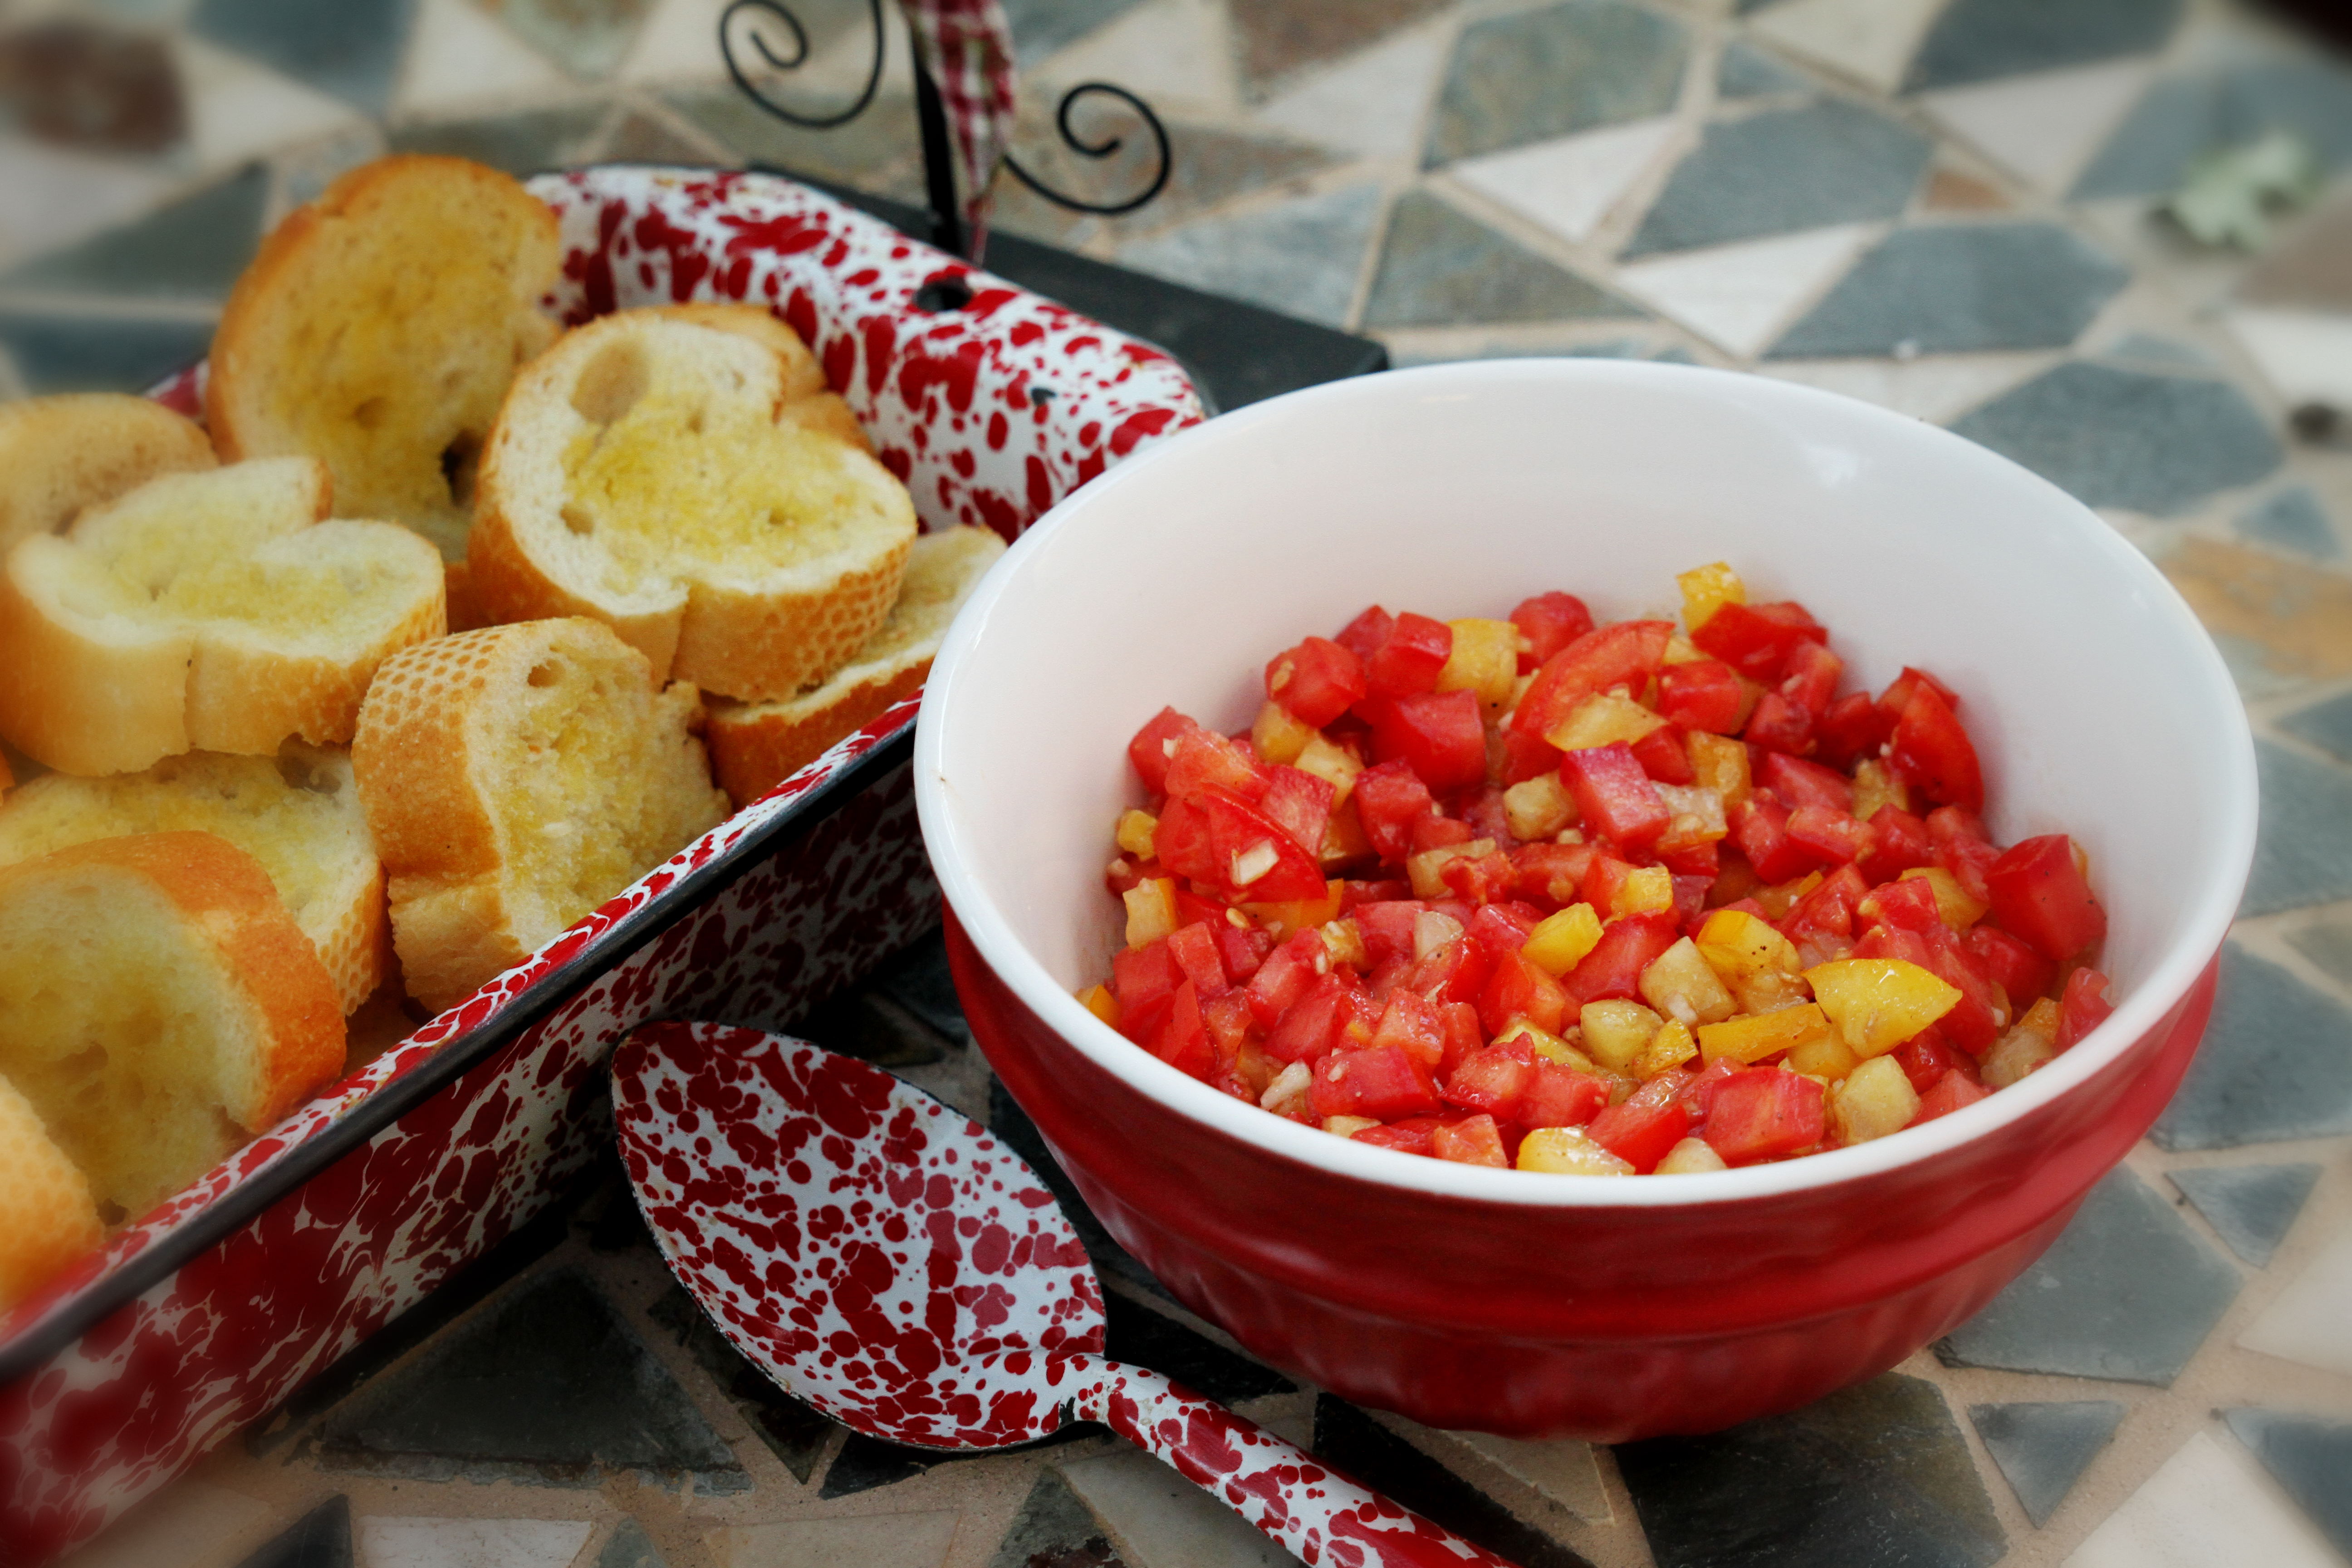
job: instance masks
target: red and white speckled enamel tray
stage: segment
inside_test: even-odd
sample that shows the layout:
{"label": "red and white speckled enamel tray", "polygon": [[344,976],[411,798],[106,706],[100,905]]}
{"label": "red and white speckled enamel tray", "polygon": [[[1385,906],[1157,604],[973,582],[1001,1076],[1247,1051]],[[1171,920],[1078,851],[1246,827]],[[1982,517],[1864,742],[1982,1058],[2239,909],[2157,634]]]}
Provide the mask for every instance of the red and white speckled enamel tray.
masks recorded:
{"label": "red and white speckled enamel tray", "polygon": [[[0,1563],[37,1563],[88,1537],[496,1244],[554,1196],[610,1131],[602,1066],[615,1038],[651,1018],[693,1016],[771,1027],[791,1021],[923,930],[938,911],[908,788],[912,697],[693,844],[539,953],[320,1095],[0,1321]],[[614,167],[540,177],[530,187],[560,214],[566,252],[562,280],[548,304],[572,323],[629,305],[701,300],[765,301],[809,342],[892,469],[907,480],[926,528],[984,524],[1010,537],[1111,462],[1202,417],[1183,373],[1163,353],[982,272],[798,184],[768,176]],[[191,415],[200,406],[201,366],[157,393]]]}

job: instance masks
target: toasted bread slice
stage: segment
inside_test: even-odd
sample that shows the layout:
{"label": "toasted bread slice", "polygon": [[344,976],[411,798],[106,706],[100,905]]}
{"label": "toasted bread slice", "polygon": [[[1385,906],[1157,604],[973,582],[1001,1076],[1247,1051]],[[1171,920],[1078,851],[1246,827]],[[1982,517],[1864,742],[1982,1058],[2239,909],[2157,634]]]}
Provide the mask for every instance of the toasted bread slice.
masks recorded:
{"label": "toasted bread slice", "polygon": [[767,309],[751,304],[698,302],[652,308],[646,313],[738,333],[772,348],[783,362],[782,399],[777,416],[810,429],[835,436],[871,455],[872,442],[845,400],[830,390],[821,364],[796,331]]}
{"label": "toasted bread slice", "polygon": [[263,865],[287,910],[311,942],[332,980],[345,1015],[356,1009],[381,984],[390,961],[383,878],[346,752],[310,748],[296,741],[273,758],[194,752],[164,760],[144,773],[93,779],[53,773],[32,780],[0,803],[0,865],[12,864],[71,845],[133,834],[184,831],[211,832],[238,847]]}
{"label": "toasted bread slice", "polygon": [[572,331],[520,375],[484,456],[468,566],[477,600],[498,621],[573,615],[601,619],[648,657],[656,679],[687,679],[706,690],[752,701],[788,698],[845,664],[887,617],[918,525],[905,487],[860,448],[784,417],[789,365],[776,349],[749,335],[652,311],[614,314]]}
{"label": "toasted bread slice", "polygon": [[59,1268],[100,1243],[103,1232],[87,1179],[51,1139],[32,1105],[5,1079],[0,1079],[0,1310],[15,1305],[51,1279]]}
{"label": "toasted bread slice", "polygon": [[210,439],[199,426],[152,400],[120,394],[73,394],[34,398],[0,405],[0,554],[24,537],[59,531],[84,509],[113,499],[160,475],[211,468],[216,461]]}
{"label": "toasted bread slice", "polygon": [[746,704],[719,700],[710,704],[707,735],[714,773],[738,807],[756,799],[919,686],[960,605],[1006,547],[999,536],[983,527],[956,527],[920,536],[914,544],[898,600],[884,626],[849,664],[814,689],[781,702]]}
{"label": "toasted bread slice", "polygon": [[0,569],[0,735],[52,768],[89,775],[137,771],[190,749],[269,755],[290,735],[318,745],[348,742],[373,670],[392,650],[440,634],[445,626],[444,565],[427,543],[407,531],[379,521],[327,521],[328,479],[315,458],[274,458],[157,479],[80,518],[67,537],[38,535],[21,541]]}
{"label": "toasted bread slice", "polygon": [[458,158],[401,154],[351,171],[278,226],[235,288],[214,341],[205,409],[214,437],[226,459],[305,454],[325,461],[346,514],[394,520],[425,533],[452,560],[464,556],[472,466],[517,369],[553,340],[557,325],[538,308],[561,267],[559,228],[552,212],[509,175]]}
{"label": "toasted bread slice", "polygon": [[360,790],[387,875],[395,945],[409,994],[436,1010],[447,1008],[551,940],[725,816],[726,798],[709,784],[698,694],[688,684],[657,690],[645,658],[599,622],[572,618],[487,627],[406,649],[385,662],[363,705],[353,756]]}
{"label": "toasted bread slice", "polygon": [[201,832],[119,837],[68,847],[0,870],[0,1069],[37,1112],[53,1140],[86,1175],[108,1220],[138,1215],[269,1125],[341,1068],[344,1020],[331,980],[257,860],[219,837]]}

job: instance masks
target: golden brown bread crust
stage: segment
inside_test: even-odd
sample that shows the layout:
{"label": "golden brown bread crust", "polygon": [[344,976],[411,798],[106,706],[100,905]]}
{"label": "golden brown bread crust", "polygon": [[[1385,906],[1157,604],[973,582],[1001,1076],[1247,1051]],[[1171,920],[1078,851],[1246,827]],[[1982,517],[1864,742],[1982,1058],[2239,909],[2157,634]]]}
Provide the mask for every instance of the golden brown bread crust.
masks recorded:
{"label": "golden brown bread crust", "polygon": [[871,455],[872,442],[845,400],[829,389],[822,366],[795,331],[766,308],[749,304],[704,302],[655,308],[649,313],[733,332],[757,341],[775,351],[786,364],[779,417],[835,437]]}
{"label": "golden brown bread crust", "polygon": [[706,735],[714,773],[737,807],[748,805],[820,756],[837,741],[862,727],[923,684],[932,661],[928,657],[915,664],[849,684],[825,705],[812,711],[782,712],[789,705],[713,705]]}
{"label": "golden brown bread crust", "polygon": [[58,531],[86,507],[101,504],[162,474],[208,469],[216,462],[210,439],[196,424],[149,399],[121,394],[68,394],[0,404],[0,553],[31,534]]}
{"label": "golden brown bread crust", "polygon": [[5,1079],[0,1079],[0,1311],[34,1293],[63,1267],[99,1244],[103,1231],[87,1178],[51,1140],[32,1105]]}
{"label": "golden brown bread crust", "polygon": [[183,630],[158,626],[142,642],[119,645],[103,659],[90,659],[86,637],[48,616],[26,578],[30,547],[39,537],[23,541],[0,566],[0,731],[22,752],[62,771],[93,776],[142,770],[160,757],[189,750],[185,700],[193,637]]}
{"label": "golden brown bread crust", "polygon": [[509,176],[461,159],[404,153],[347,173],[313,203],[293,212],[268,238],[233,291],[214,342],[205,411],[224,458],[307,453],[328,462],[344,514],[393,519],[427,534],[451,560],[462,554],[467,516],[466,468],[487,437],[514,369],[547,346],[557,329],[536,307],[561,267],[560,232],[553,213]]}

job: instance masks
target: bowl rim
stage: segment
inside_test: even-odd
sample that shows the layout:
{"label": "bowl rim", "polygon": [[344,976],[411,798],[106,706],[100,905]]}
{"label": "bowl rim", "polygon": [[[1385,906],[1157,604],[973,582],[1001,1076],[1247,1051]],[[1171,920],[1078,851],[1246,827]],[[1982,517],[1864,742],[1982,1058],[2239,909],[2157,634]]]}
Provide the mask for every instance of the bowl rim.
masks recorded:
{"label": "bowl rim", "polygon": [[[1817,1192],[1931,1161],[2029,1118],[2105,1071],[2181,1005],[2222,945],[2252,868],[2258,805],[2253,741],[2234,678],[2187,602],[2145,554],[2070,493],[2000,455],[1944,429],[1836,393],[1747,373],[1666,363],[1532,357],[1441,363],[1328,383],[1264,401],[1190,429],[1073,492],[1026,531],[963,606],[935,658],[918,722],[915,745],[917,811],[934,871],[961,925],[998,980],[1064,1041],[1105,1071],[1181,1117],[1270,1153],[1327,1173],[1418,1195],[1525,1207],[1680,1207]],[[1727,395],[1798,410],[1823,407],[1908,441],[1944,442],[2024,478],[2052,506],[2051,523],[2077,529],[2202,658],[2207,701],[2236,718],[2217,739],[2227,808],[2209,830],[2221,836],[2213,875],[2182,928],[2139,984],[2091,1035],[2022,1081],[1924,1125],[1864,1143],[1778,1163],[1633,1183],[1604,1178],[1535,1180],[1530,1173],[1460,1164],[1357,1143],[1239,1101],[1141,1050],[1067,994],[1023,943],[962,852],[963,823],[947,791],[946,712],[996,606],[1034,558],[1125,489],[1152,483],[1157,468],[1243,428],[1291,418],[1301,407],[1532,380],[1681,389],[1711,401]]]}

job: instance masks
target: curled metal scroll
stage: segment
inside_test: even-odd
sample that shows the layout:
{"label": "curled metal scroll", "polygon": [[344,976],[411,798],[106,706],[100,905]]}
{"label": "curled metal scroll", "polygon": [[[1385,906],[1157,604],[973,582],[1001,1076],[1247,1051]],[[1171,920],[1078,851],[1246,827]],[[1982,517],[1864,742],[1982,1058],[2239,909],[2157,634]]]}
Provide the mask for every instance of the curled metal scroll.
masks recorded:
{"label": "curled metal scroll", "polygon": [[1099,216],[1117,216],[1134,211],[1150,202],[1165,187],[1172,168],[1171,141],[1163,124],[1144,100],[1131,91],[1109,83],[1090,80],[1071,88],[1061,100],[1055,117],[1056,129],[1065,144],[1082,156],[1100,160],[1115,155],[1125,145],[1123,137],[1112,136],[1094,144],[1085,141],[1071,123],[1072,110],[1084,94],[1103,93],[1121,100],[1140,118],[1154,141],[1157,166],[1153,179],[1140,194],[1122,202],[1107,204],[1089,202],[1063,194],[1046,185],[1007,153],[1003,160],[1005,168],[1032,191],[1067,209]]}
{"label": "curled metal scroll", "polygon": [[770,46],[756,19],[740,30],[769,70],[793,70],[807,61],[811,48],[806,30],[794,14],[777,0],[732,0],[720,16],[717,36],[722,58],[733,81],[759,108],[788,124],[809,130],[828,130],[851,121],[874,101],[884,67],[884,30],[881,0],[867,0],[875,40],[873,58],[865,84],[855,100],[843,110],[828,115],[803,115],[765,96],[737,59],[733,23],[740,13],[749,12],[781,24],[791,37],[793,47],[789,58],[780,57]]}

